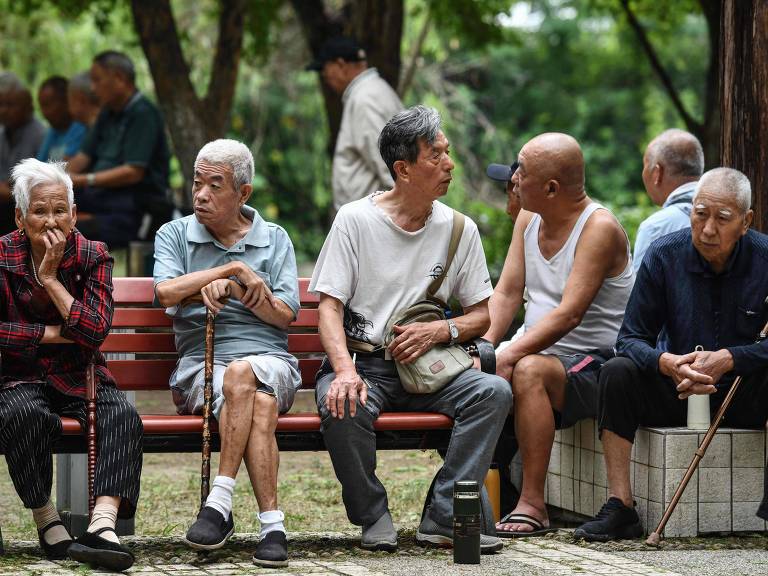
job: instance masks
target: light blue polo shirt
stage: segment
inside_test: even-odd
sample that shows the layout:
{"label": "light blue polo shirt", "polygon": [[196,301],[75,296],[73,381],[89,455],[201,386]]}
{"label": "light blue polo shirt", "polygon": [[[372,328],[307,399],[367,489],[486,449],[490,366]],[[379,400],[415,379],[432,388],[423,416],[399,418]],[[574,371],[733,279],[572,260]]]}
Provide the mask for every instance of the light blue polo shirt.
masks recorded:
{"label": "light blue polo shirt", "polygon": [[[167,223],[158,230],[155,240],[154,284],[192,272],[209,269],[237,260],[242,261],[262,277],[273,294],[297,313],[300,305],[295,256],[289,236],[280,226],[263,220],[256,210],[248,206],[242,206],[241,213],[254,223],[247,235],[228,249],[214,239],[205,227],[198,222],[194,214]],[[285,358],[293,364],[297,361],[288,352],[287,333],[260,320],[237,299],[231,298],[224,309],[217,314],[215,330],[215,355],[217,360],[233,360],[250,355],[265,353]],[[166,313],[173,318],[176,348],[180,356],[204,357],[205,321],[205,307],[201,304],[167,308]]]}

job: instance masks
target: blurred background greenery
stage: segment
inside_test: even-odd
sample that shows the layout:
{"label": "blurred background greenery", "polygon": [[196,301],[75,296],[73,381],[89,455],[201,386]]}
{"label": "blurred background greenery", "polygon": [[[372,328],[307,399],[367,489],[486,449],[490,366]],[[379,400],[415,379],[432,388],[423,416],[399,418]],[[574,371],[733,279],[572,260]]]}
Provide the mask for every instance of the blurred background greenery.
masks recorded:
{"label": "blurred background greenery", "polygon": [[[513,227],[504,211],[504,190],[483,175],[488,162],[512,163],[520,147],[532,136],[545,131],[567,131],[581,142],[586,157],[588,194],[613,209],[633,240],[638,223],[654,209],[642,189],[642,151],[649,140],[663,129],[707,121],[706,102],[712,68],[706,1],[553,0],[520,2],[492,0],[403,1],[400,77],[414,71],[403,98],[406,105],[425,103],[440,109],[457,166],[446,202],[474,217],[480,228],[492,277],[499,277]],[[297,11],[303,0],[252,0],[247,3],[242,55],[226,135],[249,144],[256,160],[255,192],[251,202],[265,217],[284,226],[293,239],[304,274],[310,272],[328,228],[331,201],[329,140],[332,136],[317,73],[303,71],[311,55]],[[143,2],[116,0],[0,0],[0,70],[12,70],[34,89],[50,74],[72,75],[89,67],[92,56],[103,49],[122,49],[136,61],[140,88],[155,98],[154,83],[134,23]],[[219,18],[230,2],[170,0],[170,4],[193,87],[200,95],[209,82]],[[673,87],[663,86],[629,14],[635,17]],[[326,0],[323,8],[327,14],[343,14],[355,1]],[[180,189],[185,185],[179,160],[174,161],[172,186]]]}

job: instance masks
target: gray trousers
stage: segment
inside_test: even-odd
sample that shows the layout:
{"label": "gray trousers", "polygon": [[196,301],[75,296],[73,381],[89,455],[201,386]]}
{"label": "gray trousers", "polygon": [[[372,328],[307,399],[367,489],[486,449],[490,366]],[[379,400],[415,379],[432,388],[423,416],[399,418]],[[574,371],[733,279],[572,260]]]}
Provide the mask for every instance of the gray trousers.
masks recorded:
{"label": "gray trousers", "polygon": [[342,496],[350,523],[363,526],[375,523],[388,509],[386,490],[376,475],[376,436],[372,425],[381,411],[421,411],[442,413],[454,419],[454,425],[443,467],[436,480],[434,494],[429,513],[431,519],[443,526],[453,526],[452,494],[454,480],[474,480],[482,485],[493,455],[496,442],[512,403],[511,385],[502,378],[473,369],[467,370],[438,392],[431,394],[410,394],[402,389],[394,363],[380,358],[357,356],[356,371],[370,383],[366,405],[362,407],[358,401],[356,417],[350,418],[347,404],[344,419],[333,418],[325,405],[325,397],[335,376],[327,359],[323,363],[316,383],[316,398],[322,421],[321,427],[336,475],[342,485]]}

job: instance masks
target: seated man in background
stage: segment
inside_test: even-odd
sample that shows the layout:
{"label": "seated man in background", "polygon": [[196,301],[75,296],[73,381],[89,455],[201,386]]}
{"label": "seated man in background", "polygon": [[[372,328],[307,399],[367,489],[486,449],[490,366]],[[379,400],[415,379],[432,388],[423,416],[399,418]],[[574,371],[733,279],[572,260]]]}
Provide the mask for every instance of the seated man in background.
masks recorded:
{"label": "seated man in background", "polygon": [[[638,426],[684,426],[687,418],[687,402],[683,400],[694,394],[710,394],[711,415],[718,409],[736,376],[744,377],[722,423],[727,427],[764,429],[768,415],[768,341],[754,343],[766,320],[764,302],[768,293],[768,236],[749,229],[752,219],[750,181],[735,169],[717,168],[704,173],[696,188],[690,227],[654,241],[642,262],[617,342],[619,356],[606,363],[600,373],[599,425],[605,458],[610,496],[595,519],[576,529],[573,536],[598,541],[641,536],[643,528],[635,508],[630,480],[630,453]],[[764,497],[756,515],[768,520],[768,500]],[[660,348],[657,344],[662,329],[666,334],[666,347]]]}
{"label": "seated man in background", "polygon": [[496,526],[500,536],[525,536],[550,531],[544,499],[544,486],[556,425],[562,428],[571,426],[581,419],[597,416],[597,372],[601,364],[614,355],[613,347],[634,278],[627,235],[613,214],[586,195],[583,154],[577,141],[566,134],[546,133],[533,138],[521,149],[512,179],[523,209],[516,222],[509,250],[499,282],[490,300],[491,327],[484,337],[496,345],[503,338],[527,293],[524,334],[497,353],[497,373],[511,383],[514,397],[515,430],[523,461],[523,479],[521,495],[517,507]]}
{"label": "seated man in background", "polygon": [[10,178],[11,169],[23,159],[35,157],[45,135],[45,127],[33,115],[33,103],[31,93],[13,73],[0,73],[0,235],[5,234],[15,229],[14,208],[11,195]]}
{"label": "seated man in background", "polygon": [[648,195],[653,203],[663,207],[643,221],[638,228],[634,250],[633,267],[636,273],[639,268],[644,255],[651,243],[662,236],[690,226],[691,202],[697,182],[704,170],[704,156],[702,146],[696,137],[688,132],[677,129],[670,129],[660,134],[649,143],[644,154],[642,177]]}
{"label": "seated man in background", "polygon": [[[397,538],[384,487],[376,475],[376,436],[373,423],[382,411],[435,411],[454,418],[454,425],[442,472],[436,477],[432,499],[415,536],[420,544],[453,545],[453,488],[455,480],[473,480],[482,485],[490,464],[496,440],[510,407],[511,392],[505,380],[470,367],[437,391],[427,394],[414,394],[403,389],[395,361],[408,364],[436,346],[474,339],[486,330],[489,323],[487,302],[492,290],[477,226],[468,217],[454,257],[435,296],[444,302],[456,297],[465,313],[447,321],[417,322],[392,328],[398,335],[387,347],[384,343],[385,327],[393,314],[426,298],[428,286],[445,270],[455,211],[438,201],[448,190],[454,165],[437,110],[417,105],[399,113],[386,123],[379,138],[379,150],[395,182],[391,190],[378,192],[341,206],[317,262],[309,290],[320,294],[319,333],[327,355],[317,376],[316,395],[324,439],[342,489],[342,496],[349,520],[362,528],[361,547],[371,550],[396,550]],[[498,551],[503,545],[497,537],[481,534],[480,545],[482,553]],[[361,342],[367,344],[368,352],[355,351]]]}
{"label": "seated man in background", "polygon": [[52,76],[44,81],[41,85],[38,92],[38,100],[42,114],[50,125],[45,138],[37,154],[37,158],[42,161],[55,160],[55,161],[68,160],[79,152],[82,140],[86,132],[86,126],[73,119],[69,111],[68,100],[68,80],[61,76]]}
{"label": "seated man in background", "polygon": [[[236,476],[244,459],[259,507],[260,541],[252,558],[256,565],[271,567],[287,566],[287,544],[282,512],[277,507],[277,480],[279,456],[275,435],[278,415],[288,410],[301,383],[297,360],[288,353],[287,329],[299,309],[297,274],[293,246],[284,229],[266,221],[246,203],[251,194],[254,163],[250,149],[234,140],[216,140],[203,146],[195,162],[193,193],[194,214],[165,224],[156,235],[154,279],[157,302],[172,316],[179,360],[170,384],[179,414],[201,414],[203,406],[205,324],[206,306],[217,314],[212,414],[218,419],[221,442],[219,469],[206,503],[186,535],[186,542],[196,550],[220,549],[234,532],[232,501]],[[182,306],[183,300],[201,294],[204,304]]]}
{"label": "seated man in background", "polygon": [[[170,155],[160,112],[136,87],[134,65],[127,55],[114,51],[107,51],[95,56],[91,69],[93,89],[103,107],[94,126],[83,142],[81,150],[69,163],[69,169],[75,186],[79,188],[77,201],[79,209],[89,217],[80,219],[80,227],[85,234],[94,239],[106,242],[113,248],[126,246],[130,241],[146,236],[151,227],[157,225],[157,217],[167,221],[171,213],[155,215],[156,208],[167,204],[166,193],[168,186],[169,162]],[[156,222],[148,222],[150,213]]]}

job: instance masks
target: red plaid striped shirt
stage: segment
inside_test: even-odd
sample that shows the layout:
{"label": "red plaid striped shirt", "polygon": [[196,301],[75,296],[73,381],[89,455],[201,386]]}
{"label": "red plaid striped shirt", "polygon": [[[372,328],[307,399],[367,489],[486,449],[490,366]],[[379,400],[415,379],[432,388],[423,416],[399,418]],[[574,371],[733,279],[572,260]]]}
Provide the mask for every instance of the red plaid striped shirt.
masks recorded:
{"label": "red plaid striped shirt", "polygon": [[[61,316],[43,288],[37,284],[30,269],[31,259],[28,239],[17,230],[0,238],[0,388],[7,388],[26,383],[47,383],[64,394],[85,396],[85,368],[92,359],[96,366],[97,377],[102,384],[114,385],[114,378],[106,367],[105,359],[99,348],[109,331],[113,316],[112,273],[113,260],[103,243],[86,240],[76,229],[69,237],[58,270],[58,279],[74,298],[66,322]],[[46,325],[61,325],[61,335],[75,344],[40,344]]]}

